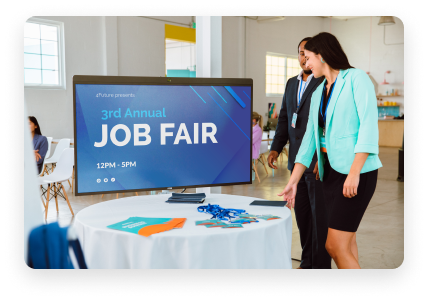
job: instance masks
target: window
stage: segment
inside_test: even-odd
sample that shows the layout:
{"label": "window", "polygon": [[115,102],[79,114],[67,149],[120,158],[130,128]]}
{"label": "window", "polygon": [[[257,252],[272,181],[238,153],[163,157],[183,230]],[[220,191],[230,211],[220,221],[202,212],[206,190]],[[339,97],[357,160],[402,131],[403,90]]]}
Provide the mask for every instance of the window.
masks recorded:
{"label": "window", "polygon": [[56,89],[65,87],[63,44],[63,26],[61,22],[50,21],[31,18],[25,23],[24,32],[24,83],[25,87],[44,88],[52,88]]}
{"label": "window", "polygon": [[196,44],[192,43],[180,42],[174,40],[166,39],[165,42],[166,52],[165,60],[166,70],[166,77],[196,77]]}
{"label": "window", "polygon": [[287,73],[286,80],[287,81],[292,77],[296,76],[300,73],[301,69],[300,64],[297,58],[287,57],[286,66],[287,68],[286,75]]}
{"label": "window", "polygon": [[298,59],[294,57],[278,54],[274,54],[268,53],[266,56],[266,96],[271,97],[282,97],[284,93],[286,81],[290,78],[297,75],[300,71],[300,65]]}
{"label": "window", "polygon": [[167,77],[196,77],[196,29],[173,25],[165,24],[165,73]]}

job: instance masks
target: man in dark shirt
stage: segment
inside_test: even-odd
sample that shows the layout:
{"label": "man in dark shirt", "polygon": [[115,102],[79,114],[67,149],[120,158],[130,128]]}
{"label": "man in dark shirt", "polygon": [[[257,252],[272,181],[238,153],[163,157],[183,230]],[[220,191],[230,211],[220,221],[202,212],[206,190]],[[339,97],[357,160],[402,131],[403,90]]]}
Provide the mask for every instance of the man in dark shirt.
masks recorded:
{"label": "man in dark shirt", "polygon": [[[294,161],[300,147],[301,142],[305,133],[308,120],[312,94],[324,78],[314,78],[311,70],[306,68],[305,63],[304,46],[310,38],[305,38],[298,44],[299,62],[302,70],[298,76],[290,78],[287,82],[281,108],[277,127],[268,158],[268,163],[271,168],[278,169],[273,163],[275,162],[289,140],[289,147],[288,168],[291,172],[294,167]],[[325,244],[328,230],[326,211],[323,195],[321,182],[317,179],[316,168],[317,158],[315,153],[312,163],[305,172],[298,184],[294,210],[297,224],[300,234],[300,239],[302,250],[300,269],[326,269],[331,268],[331,259],[325,248]]]}

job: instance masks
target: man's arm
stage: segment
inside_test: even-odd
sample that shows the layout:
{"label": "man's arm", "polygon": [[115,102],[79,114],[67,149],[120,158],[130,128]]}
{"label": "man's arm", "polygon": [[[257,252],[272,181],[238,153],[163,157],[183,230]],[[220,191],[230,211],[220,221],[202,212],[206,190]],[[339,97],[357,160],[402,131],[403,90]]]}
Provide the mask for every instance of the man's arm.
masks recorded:
{"label": "man's arm", "polygon": [[288,116],[286,100],[287,89],[289,81],[287,81],[286,87],[284,93],[280,114],[278,118],[278,123],[276,129],[274,138],[272,142],[271,149],[267,160],[270,167],[274,169],[278,168],[273,164],[276,160],[286,144],[289,138],[288,131]]}

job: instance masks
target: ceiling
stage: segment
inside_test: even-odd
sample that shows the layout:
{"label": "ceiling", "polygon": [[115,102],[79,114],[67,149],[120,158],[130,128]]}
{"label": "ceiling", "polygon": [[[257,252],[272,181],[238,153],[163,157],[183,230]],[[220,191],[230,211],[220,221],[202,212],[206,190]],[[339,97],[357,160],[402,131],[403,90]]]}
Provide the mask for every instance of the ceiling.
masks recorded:
{"label": "ceiling", "polygon": [[[287,17],[267,16],[246,16],[246,18],[258,21],[259,22],[271,22],[280,21],[285,18],[287,18]],[[349,19],[362,18],[365,16],[331,16],[331,18],[345,21]],[[322,18],[330,18],[330,16],[319,16]]]}
{"label": "ceiling", "polygon": [[[345,21],[349,19],[362,18],[365,16],[331,16],[334,19],[345,20]],[[330,16],[322,16],[324,18],[330,18]]]}

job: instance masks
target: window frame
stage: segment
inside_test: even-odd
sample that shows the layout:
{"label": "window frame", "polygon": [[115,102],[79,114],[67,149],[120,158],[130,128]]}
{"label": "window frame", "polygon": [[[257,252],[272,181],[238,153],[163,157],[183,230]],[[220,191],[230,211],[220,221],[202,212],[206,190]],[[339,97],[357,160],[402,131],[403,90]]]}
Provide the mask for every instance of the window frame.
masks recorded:
{"label": "window frame", "polygon": [[[286,60],[287,58],[296,59],[300,65],[298,55],[286,55]],[[287,82],[287,69],[285,72],[285,82]],[[285,64],[286,70],[287,68],[287,59]],[[302,69],[299,67],[297,68],[300,68],[300,71],[297,73],[299,74],[301,70]]]}
{"label": "window frame", "polygon": [[46,84],[37,84],[25,83],[24,79],[24,88],[27,89],[55,90],[66,90],[65,65],[65,58],[64,35],[64,22],[42,19],[33,17],[28,19],[25,23],[32,23],[41,25],[56,26],[58,30],[57,29],[58,61],[58,85]]}
{"label": "window frame", "polygon": [[268,93],[266,92],[267,88],[266,78],[267,76],[266,71],[267,67],[266,60],[266,56],[274,56],[281,57],[285,58],[284,75],[284,81],[285,83],[284,88],[286,87],[287,81],[287,58],[297,59],[298,61],[298,56],[296,55],[290,55],[277,53],[271,52],[267,52],[265,56],[265,91],[266,97],[283,97],[284,93]]}

